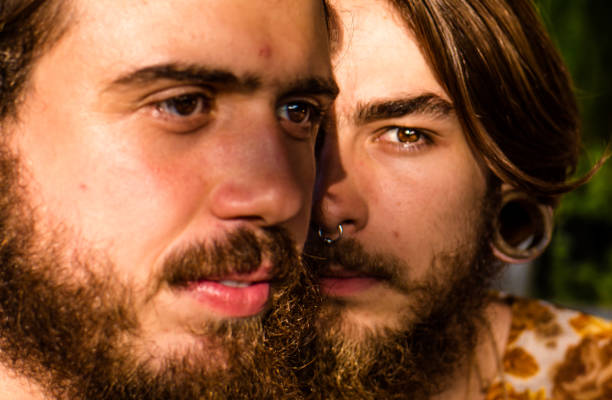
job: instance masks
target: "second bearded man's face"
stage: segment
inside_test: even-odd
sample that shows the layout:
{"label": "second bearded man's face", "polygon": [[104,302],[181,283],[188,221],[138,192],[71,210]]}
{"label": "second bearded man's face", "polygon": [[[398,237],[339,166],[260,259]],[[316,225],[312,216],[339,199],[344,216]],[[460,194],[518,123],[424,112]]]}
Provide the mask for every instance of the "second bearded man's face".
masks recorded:
{"label": "second bearded man's face", "polygon": [[[403,265],[392,277],[401,286],[425,282],[431,277],[452,279],[457,276],[445,264],[445,257],[472,260],[484,227],[482,215],[487,198],[486,172],[474,155],[468,144],[450,98],[436,79],[412,33],[387,1],[375,0],[342,0],[334,3],[341,23],[341,47],[337,49],[333,59],[335,74],[341,91],[334,108],[335,127],[327,127],[325,141],[322,148],[316,192],[315,220],[331,238],[335,236],[338,224],[342,224],[343,238],[337,243],[356,241],[369,253],[391,256]],[[372,274],[347,271],[341,265],[333,264],[323,273],[322,290],[330,297],[345,304],[344,318],[354,326],[366,328],[393,328],[412,303],[412,296],[387,281],[382,270],[379,280],[373,265]]]}
{"label": "second bearded man's face", "polygon": [[[349,386],[350,375],[363,378],[353,386],[385,381],[389,389],[394,381],[402,380],[405,388],[414,377],[414,387],[437,384],[434,376],[421,382],[414,372],[443,370],[451,365],[441,363],[437,357],[444,351],[447,360],[453,359],[474,337],[474,316],[481,312],[485,288],[495,268],[487,241],[494,202],[488,188],[488,174],[469,146],[451,100],[434,74],[413,34],[388,0],[339,0],[331,2],[338,21],[337,46],[331,59],[340,90],[331,119],[324,126],[325,135],[320,152],[312,232],[305,251],[311,258],[326,300],[319,322],[321,335],[326,340],[320,351],[332,348],[334,355],[320,363],[325,373],[343,375],[334,379]],[[335,239],[342,224],[342,237],[332,244],[326,244],[319,236]]]}

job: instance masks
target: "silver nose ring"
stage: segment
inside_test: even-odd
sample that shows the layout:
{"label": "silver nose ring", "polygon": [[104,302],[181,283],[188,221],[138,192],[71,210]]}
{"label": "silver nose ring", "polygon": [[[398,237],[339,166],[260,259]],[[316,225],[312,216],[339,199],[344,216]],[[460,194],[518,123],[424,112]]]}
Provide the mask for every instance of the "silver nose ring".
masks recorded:
{"label": "silver nose ring", "polygon": [[318,235],[319,237],[325,244],[330,245],[334,244],[336,242],[341,239],[343,235],[343,231],[342,224],[338,224],[337,228],[338,234],[336,238],[332,238],[325,236],[325,233],[322,227],[319,227],[318,231]]}

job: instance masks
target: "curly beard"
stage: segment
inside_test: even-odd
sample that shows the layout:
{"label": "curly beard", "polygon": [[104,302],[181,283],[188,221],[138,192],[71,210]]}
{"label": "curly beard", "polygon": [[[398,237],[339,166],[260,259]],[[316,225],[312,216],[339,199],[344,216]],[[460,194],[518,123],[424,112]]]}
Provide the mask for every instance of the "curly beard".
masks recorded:
{"label": "curly beard", "polygon": [[410,298],[410,304],[399,318],[399,328],[360,329],[351,325],[351,321],[346,319],[346,305],[342,300],[326,299],[317,320],[318,339],[313,349],[317,360],[301,373],[301,381],[309,399],[427,399],[447,388],[453,375],[473,351],[483,322],[488,290],[503,267],[492,254],[489,240],[492,228],[492,216],[497,204],[497,193],[490,193],[487,198],[472,238],[448,253],[438,255],[432,264],[426,277],[415,283],[402,278],[400,271],[410,270],[403,260],[388,254],[368,254],[356,240],[345,238],[331,246],[326,246],[313,235],[306,244],[305,253],[317,255],[309,261],[313,270],[321,272],[331,263],[338,264],[349,270],[366,271],[373,276],[383,277],[389,285]]}
{"label": "curly beard", "polygon": [[218,271],[238,265],[257,265],[264,254],[272,258],[280,283],[273,286],[270,312],[246,319],[221,323],[201,328],[202,344],[149,360],[135,355],[133,343],[138,338],[140,327],[133,301],[134,292],[115,277],[116,267],[86,249],[80,249],[70,264],[60,261],[70,239],[59,232],[43,235],[36,231],[35,217],[19,187],[19,161],[4,152],[0,156],[0,361],[4,367],[37,384],[48,397],[62,399],[157,399],[300,398],[295,376],[287,361],[308,344],[313,327],[312,310],[318,306],[318,297],[288,235],[282,229],[269,229],[261,239],[245,229],[232,232],[221,243],[195,245],[169,260],[160,279],[180,281],[206,264]]}

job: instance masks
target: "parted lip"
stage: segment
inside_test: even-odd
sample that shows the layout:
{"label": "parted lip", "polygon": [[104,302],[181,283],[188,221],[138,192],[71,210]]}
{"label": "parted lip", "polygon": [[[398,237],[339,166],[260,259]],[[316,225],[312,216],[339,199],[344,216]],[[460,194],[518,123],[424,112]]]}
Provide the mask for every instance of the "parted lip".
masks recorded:
{"label": "parted lip", "polygon": [[335,271],[330,275],[321,277],[319,281],[321,290],[321,292],[324,296],[344,298],[360,295],[381,281],[377,277],[354,271],[345,271]]}
{"label": "parted lip", "polygon": [[261,267],[249,273],[232,273],[221,276],[209,277],[189,282],[184,288],[190,296],[207,309],[223,318],[240,318],[253,316],[264,310],[270,299],[271,284],[269,280],[272,276],[268,267]]}
{"label": "parted lip", "polygon": [[204,271],[198,272],[194,271],[190,271],[186,273],[179,273],[169,278],[168,283],[172,286],[178,288],[185,288],[201,282],[216,282],[221,283],[224,281],[231,281],[244,284],[267,283],[271,283],[279,279],[272,263],[268,261],[264,261],[256,269],[250,269],[250,272],[242,272],[230,271],[224,274],[218,275],[208,273]]}
{"label": "parted lip", "polygon": [[334,279],[366,278],[369,278],[383,280],[388,279],[388,277],[368,271],[353,269],[348,269],[338,264],[334,264],[327,268],[320,273],[320,279],[325,279],[329,278]]}
{"label": "parted lip", "polygon": [[263,262],[261,266],[254,271],[247,273],[238,273],[236,272],[225,275],[219,276],[204,276],[196,281],[232,281],[244,283],[251,283],[268,282],[274,279],[275,277],[272,271],[272,264],[268,262]]}

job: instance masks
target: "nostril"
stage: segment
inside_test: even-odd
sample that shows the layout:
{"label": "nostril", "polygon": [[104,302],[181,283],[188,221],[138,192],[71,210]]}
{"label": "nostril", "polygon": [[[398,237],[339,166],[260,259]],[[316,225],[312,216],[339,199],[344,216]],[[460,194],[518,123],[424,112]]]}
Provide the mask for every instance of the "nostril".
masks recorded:
{"label": "nostril", "polygon": [[324,223],[315,223],[311,224],[311,229],[318,237],[335,238],[339,241],[339,238],[344,237],[353,233],[356,229],[356,221],[351,219],[345,219],[338,223],[334,221],[328,221]]}

